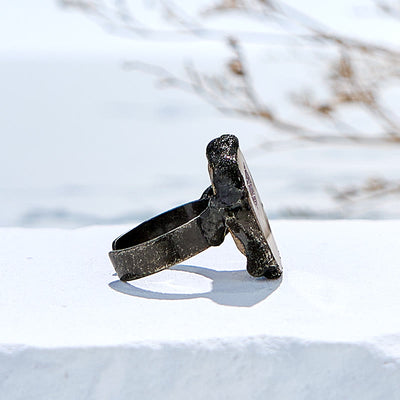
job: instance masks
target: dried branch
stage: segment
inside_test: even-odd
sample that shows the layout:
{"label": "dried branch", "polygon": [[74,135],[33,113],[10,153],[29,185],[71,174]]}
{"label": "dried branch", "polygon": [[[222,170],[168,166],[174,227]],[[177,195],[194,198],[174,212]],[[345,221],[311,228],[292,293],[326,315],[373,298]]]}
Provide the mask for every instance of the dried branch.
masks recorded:
{"label": "dried branch", "polygon": [[[158,0],[166,19],[179,27],[179,31],[157,32],[138,21],[130,11],[125,0],[114,0],[112,9],[101,0],[59,0],[63,5],[77,8],[102,20],[117,30],[153,37],[158,34],[163,38],[173,38],[173,34],[185,33],[220,41],[225,40],[231,54],[218,73],[207,73],[200,71],[193,62],[185,64],[183,76],[177,76],[160,67],[135,61],[123,64],[126,69],[143,71],[154,76],[161,87],[174,87],[194,93],[221,112],[232,116],[260,120],[279,133],[282,139],[276,140],[268,139],[259,146],[265,150],[286,148],[302,143],[325,145],[339,144],[348,145],[385,146],[400,145],[400,116],[383,104],[383,93],[386,86],[400,85],[400,50],[388,45],[376,44],[339,34],[323,24],[279,0],[221,0],[215,5],[206,9],[197,16],[189,15],[170,0]],[[324,50],[329,49],[334,58],[326,62],[325,77],[325,98],[319,98],[314,94],[315,90],[311,87],[290,94],[291,103],[318,121],[325,121],[334,128],[333,132],[315,130],[298,122],[294,122],[274,108],[273,104],[266,103],[254,85],[250,67],[242,45],[244,39],[269,45],[273,42],[299,46],[303,44]],[[282,35],[256,32],[240,32],[240,41],[229,32],[207,28],[202,20],[232,12],[239,12],[249,18],[254,18],[267,24],[273,22],[282,27]],[[400,183],[373,179],[358,187],[335,191],[334,197],[341,201],[381,195],[399,192]],[[349,107],[363,110],[379,128],[375,133],[368,133],[343,117]],[[400,5],[389,0],[375,0],[377,7],[392,18],[400,18]]]}
{"label": "dried branch", "polygon": [[400,193],[400,183],[397,181],[393,181],[387,180],[383,178],[370,178],[362,184],[358,185],[350,186],[346,188],[341,188],[333,189],[332,193],[335,199],[339,201],[344,203],[364,201],[372,199],[377,198],[385,197],[392,194],[396,194]]}
{"label": "dried branch", "polygon": [[[222,13],[230,11],[239,11],[251,16],[267,16],[275,19],[282,24],[294,23],[305,29],[308,35],[300,34],[301,39],[323,44],[329,43],[335,47],[338,54],[338,63],[332,66],[328,79],[332,94],[330,98],[317,102],[308,98],[304,93],[292,95],[294,103],[310,111],[319,118],[323,117],[330,120],[345,141],[361,143],[368,142],[398,143],[400,136],[400,124],[397,118],[379,102],[379,88],[390,79],[399,79],[400,75],[399,65],[400,53],[392,49],[345,37],[332,33],[330,29],[281,1],[271,0],[221,0],[218,4],[206,10],[201,14],[209,16],[215,13]],[[322,134],[318,132],[313,132],[308,128],[280,118],[272,111],[272,107],[263,103],[254,87],[241,47],[237,39],[230,38],[228,44],[234,56],[227,64],[230,75],[222,74],[212,76],[201,73],[191,64],[185,66],[187,81],[173,77],[165,78],[166,70],[161,75],[164,81],[168,80],[168,85],[192,90],[221,111],[233,115],[261,119],[287,134],[320,143],[338,142],[338,135]],[[148,33],[133,16],[125,0],[113,0],[113,9],[102,0],[59,0],[65,6],[74,7],[103,18],[108,17],[108,22],[120,21],[123,27],[137,33]],[[371,138],[364,139],[364,134],[345,121],[338,119],[336,115],[338,110],[349,104],[357,104],[365,109],[377,120],[381,121],[383,131]],[[189,15],[170,0],[159,0],[160,5],[169,19],[193,33],[202,35],[207,31],[197,19]],[[385,11],[395,12],[385,2]],[[356,68],[355,58],[361,66]],[[383,3],[377,2],[381,9]],[[382,71],[379,76],[375,71]],[[320,140],[313,136],[321,136]]]}

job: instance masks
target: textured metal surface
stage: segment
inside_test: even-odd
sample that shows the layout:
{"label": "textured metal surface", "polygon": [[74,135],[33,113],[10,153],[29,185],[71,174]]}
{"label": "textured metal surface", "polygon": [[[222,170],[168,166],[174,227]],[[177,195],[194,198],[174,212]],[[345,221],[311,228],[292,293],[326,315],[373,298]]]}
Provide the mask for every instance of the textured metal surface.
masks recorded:
{"label": "textured metal surface", "polygon": [[113,250],[109,254],[112,263],[120,279],[126,281],[140,278],[155,273],[186,260],[211,246],[218,245],[222,243],[226,234],[224,223],[221,217],[213,213],[208,206],[210,198],[206,196],[201,199],[170,210],[141,224],[130,231],[122,235],[113,242]]}
{"label": "textured metal surface", "polygon": [[247,258],[247,270],[253,276],[257,277],[264,276],[271,279],[278,278],[282,273],[281,259],[266,215],[261,201],[244,158],[239,148],[239,140],[233,135],[222,135],[221,137],[211,141],[207,147],[207,156],[209,163],[209,171],[214,194],[210,200],[210,207],[224,217],[225,223],[232,235],[238,248]]}
{"label": "textured metal surface", "polygon": [[168,211],[145,222],[114,240],[109,256],[121,280],[133,280],[152,274],[184,261],[211,246],[221,245],[229,229],[238,248],[247,258],[247,270],[252,276],[259,277],[264,276],[271,279],[278,278],[282,273],[281,260],[264,209],[245,161],[239,149],[238,139],[233,135],[223,135],[209,143],[206,151],[209,164],[209,170],[212,186],[206,189],[200,199]]}

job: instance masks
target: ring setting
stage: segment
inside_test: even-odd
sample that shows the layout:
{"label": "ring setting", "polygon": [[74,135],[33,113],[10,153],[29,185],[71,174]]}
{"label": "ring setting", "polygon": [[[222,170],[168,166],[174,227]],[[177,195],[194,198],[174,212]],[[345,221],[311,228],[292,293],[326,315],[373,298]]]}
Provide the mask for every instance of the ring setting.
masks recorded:
{"label": "ring setting", "polygon": [[212,246],[218,246],[223,243],[225,236],[230,232],[237,247],[247,257],[247,270],[253,277],[279,278],[282,273],[282,262],[264,208],[248,167],[239,146],[237,136],[225,134],[211,141],[206,149],[211,186],[207,188],[199,199],[175,208],[144,222],[128,232],[120,236],[113,241],[109,257],[120,279],[126,281],[137,279],[150,275],[182,262]]}

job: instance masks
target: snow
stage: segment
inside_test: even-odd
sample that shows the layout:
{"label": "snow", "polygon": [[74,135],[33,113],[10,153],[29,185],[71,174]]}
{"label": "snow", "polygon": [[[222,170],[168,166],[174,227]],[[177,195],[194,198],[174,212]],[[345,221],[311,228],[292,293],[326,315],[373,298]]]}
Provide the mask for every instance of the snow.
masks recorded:
{"label": "snow", "polygon": [[124,283],[117,279],[107,256],[112,240],[131,226],[96,226],[72,230],[1,228],[0,277],[3,283],[0,293],[0,392],[5,399],[68,399],[84,397],[88,399],[223,399],[383,399],[399,399],[400,387],[400,264],[395,252],[399,245],[400,221],[281,221],[270,223],[283,259],[284,275],[278,282],[251,278],[245,270],[245,260],[229,236],[222,246],[210,249],[180,265],[141,280]]}

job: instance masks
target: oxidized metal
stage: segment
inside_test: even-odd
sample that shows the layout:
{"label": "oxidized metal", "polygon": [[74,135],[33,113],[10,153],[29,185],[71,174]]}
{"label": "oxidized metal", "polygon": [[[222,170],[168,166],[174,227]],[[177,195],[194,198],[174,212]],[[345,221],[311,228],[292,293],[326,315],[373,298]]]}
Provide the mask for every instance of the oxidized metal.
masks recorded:
{"label": "oxidized metal", "polygon": [[214,140],[207,147],[207,156],[209,163],[209,171],[214,194],[210,199],[210,207],[223,216],[226,225],[233,237],[238,248],[247,258],[247,270],[253,276],[257,277],[264,276],[272,279],[280,277],[282,273],[281,259],[262,203],[247,165],[239,148],[239,140],[233,135],[224,135]]}
{"label": "oxidized metal", "polygon": [[114,240],[111,251],[109,255],[113,265],[120,279],[124,281],[137,279],[157,272],[182,262],[212,246],[216,246],[222,243],[226,234],[225,226],[222,217],[213,213],[208,206],[209,198],[205,197],[199,200],[191,202],[166,212],[145,222]]}
{"label": "oxidized metal", "polygon": [[231,233],[239,250],[247,256],[247,270],[254,277],[264,276],[271,279],[278,278],[282,273],[280,256],[259,196],[246,163],[240,150],[238,139],[233,135],[223,135],[207,145],[207,155],[212,186],[206,189],[200,199],[168,211],[145,222],[115,240],[112,245],[113,250],[109,255],[116,271],[121,280],[134,280],[158,272],[186,260],[211,246],[217,246],[222,243],[228,231]]}

